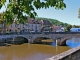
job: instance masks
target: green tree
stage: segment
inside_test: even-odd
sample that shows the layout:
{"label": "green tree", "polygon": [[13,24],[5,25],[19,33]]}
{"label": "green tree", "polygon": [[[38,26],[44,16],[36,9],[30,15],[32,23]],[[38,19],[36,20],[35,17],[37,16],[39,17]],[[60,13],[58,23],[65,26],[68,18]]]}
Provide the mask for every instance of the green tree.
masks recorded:
{"label": "green tree", "polygon": [[67,24],[66,31],[70,31],[70,30],[72,27],[73,26],[69,24],[68,26]]}
{"label": "green tree", "polygon": [[80,26],[78,25],[72,25],[72,28],[79,28]]}
{"label": "green tree", "polygon": [[65,23],[59,21],[55,19],[46,18],[40,17],[36,17],[36,20],[47,20],[54,25],[61,25],[65,27],[69,24]]}
{"label": "green tree", "polygon": [[[7,5],[6,10],[3,16],[4,19],[7,20],[8,24],[12,23],[14,19],[15,14],[17,18],[19,23],[24,23],[26,19],[25,18],[23,14],[24,13],[28,15],[29,17],[34,18],[38,15],[37,14],[35,10],[35,9],[39,10],[37,9],[45,8],[46,9],[50,7],[54,7],[56,9],[62,9],[62,11],[65,7],[66,9],[66,6],[64,2],[64,0],[10,0],[9,1],[8,5],[7,3]],[[6,1],[8,1],[8,0],[4,0],[0,0],[0,8],[4,5]]]}

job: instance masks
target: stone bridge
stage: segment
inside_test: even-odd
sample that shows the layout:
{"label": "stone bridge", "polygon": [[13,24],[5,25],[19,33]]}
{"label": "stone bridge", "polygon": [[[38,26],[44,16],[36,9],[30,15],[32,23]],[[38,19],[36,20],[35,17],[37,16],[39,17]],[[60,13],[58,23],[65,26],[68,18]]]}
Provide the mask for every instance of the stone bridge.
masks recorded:
{"label": "stone bridge", "polygon": [[27,39],[29,43],[34,43],[34,41],[39,41],[36,39],[41,38],[45,38],[43,37],[48,38],[49,38],[55,41],[56,43],[56,45],[65,45],[66,44],[66,40],[73,38],[79,38],[80,36],[80,32],[47,32],[45,33],[30,33],[16,34],[8,34],[0,35],[0,41],[5,38],[5,39],[8,38],[14,38],[11,40],[14,40],[18,37],[22,37]]}

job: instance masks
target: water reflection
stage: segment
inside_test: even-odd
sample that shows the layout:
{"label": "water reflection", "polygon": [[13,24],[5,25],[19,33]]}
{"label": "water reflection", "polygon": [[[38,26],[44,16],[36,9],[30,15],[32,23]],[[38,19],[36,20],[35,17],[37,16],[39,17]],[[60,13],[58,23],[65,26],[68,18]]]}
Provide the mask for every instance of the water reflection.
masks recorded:
{"label": "water reflection", "polygon": [[56,42],[54,42],[50,45],[55,46],[56,46]]}
{"label": "water reflection", "polygon": [[71,39],[66,41],[66,44],[71,48],[72,48],[76,47],[80,45],[80,38],[73,38]]}
{"label": "water reflection", "polygon": [[33,44],[25,43],[27,44],[17,45],[12,45],[8,47],[4,46],[0,47],[0,60],[45,60],[45,59],[53,56],[60,53],[70,49],[68,46],[56,46],[58,47],[55,46],[43,44]]}
{"label": "water reflection", "polygon": [[56,43],[52,40],[51,39],[47,40],[42,40],[42,43],[40,44],[33,44],[27,43],[20,45],[16,45],[4,46],[0,46],[0,60],[45,60],[47,58],[51,57],[55,55],[63,52],[70,49],[71,48],[73,48],[80,45],[80,38],[73,38],[71,39],[66,41],[66,44],[69,46],[56,46]]}

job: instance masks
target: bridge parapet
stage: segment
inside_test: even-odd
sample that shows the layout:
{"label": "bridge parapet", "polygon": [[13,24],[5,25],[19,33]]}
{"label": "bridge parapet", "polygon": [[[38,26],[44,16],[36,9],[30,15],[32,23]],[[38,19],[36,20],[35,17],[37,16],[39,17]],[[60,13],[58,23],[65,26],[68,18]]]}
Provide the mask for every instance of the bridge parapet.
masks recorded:
{"label": "bridge parapet", "polygon": [[30,37],[33,42],[36,38],[41,37],[43,37],[50,38],[56,41],[57,38],[61,38],[61,40],[59,40],[59,44],[60,44],[65,41],[67,40],[65,39],[73,38],[74,37],[75,38],[80,37],[80,33],[73,33],[69,32],[69,33],[64,32],[58,33],[60,32],[53,32],[55,33],[52,32],[48,33],[41,33],[37,34],[39,33],[32,34],[34,33],[26,34],[15,34],[3,35],[0,36],[0,39],[5,38],[15,38],[19,36],[25,37],[26,39],[30,40]]}

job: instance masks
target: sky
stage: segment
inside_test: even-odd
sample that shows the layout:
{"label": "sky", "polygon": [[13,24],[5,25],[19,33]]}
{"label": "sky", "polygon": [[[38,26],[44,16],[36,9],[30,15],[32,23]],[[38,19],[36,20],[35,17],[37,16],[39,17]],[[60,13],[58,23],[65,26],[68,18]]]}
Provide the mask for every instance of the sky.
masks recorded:
{"label": "sky", "polygon": [[[67,23],[73,25],[80,25],[80,19],[78,17],[78,10],[80,7],[80,0],[64,0],[65,4],[66,4],[66,8],[63,10],[57,10],[53,8],[45,9],[35,10],[37,13],[39,18],[40,17],[48,18],[57,19],[59,21],[64,22],[62,23]],[[3,6],[0,11],[1,12],[5,10],[5,7]]]}

